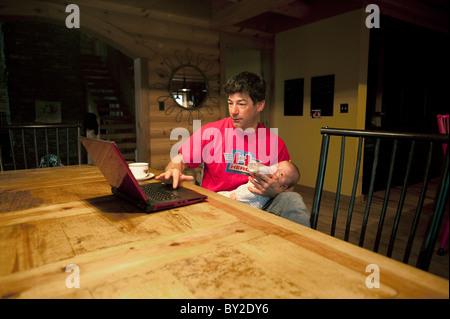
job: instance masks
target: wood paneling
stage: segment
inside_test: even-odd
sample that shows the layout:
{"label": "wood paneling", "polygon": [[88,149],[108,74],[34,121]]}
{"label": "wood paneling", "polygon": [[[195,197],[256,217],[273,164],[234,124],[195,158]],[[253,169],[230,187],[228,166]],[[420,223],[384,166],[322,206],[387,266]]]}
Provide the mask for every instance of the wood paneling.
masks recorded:
{"label": "wood paneling", "polygon": [[[184,111],[181,122],[176,122],[176,117],[180,109],[175,109],[168,116],[165,111],[159,111],[157,99],[160,95],[169,95],[168,86],[170,72],[181,63],[190,63],[198,66],[203,70],[207,69],[206,76],[212,81],[208,84],[214,89],[209,95],[220,101],[218,90],[220,75],[220,68],[219,31],[209,29],[209,20],[201,18],[198,14],[170,14],[171,8],[166,12],[152,10],[163,3],[143,3],[125,4],[114,1],[84,0],[77,2],[80,9],[80,31],[88,33],[97,37],[103,42],[112,46],[133,58],[144,58],[148,65],[148,93],[141,96],[148,101],[140,101],[140,117],[138,125],[145,123],[146,127],[141,127],[142,135],[141,143],[145,145],[142,156],[146,160],[150,158],[151,166],[158,168],[164,167],[168,163],[170,147],[176,142],[170,140],[170,131],[176,127],[183,127],[189,129],[188,113]],[[67,2],[54,0],[46,1],[19,1],[3,1],[0,10],[0,16],[7,17],[32,18],[65,26],[66,12]],[[207,104],[213,114],[208,114],[204,109],[200,109],[203,116],[202,124],[219,119],[220,105],[207,100]],[[185,59],[178,61],[175,56],[176,51],[184,55],[187,50],[191,50],[193,59],[189,62]],[[171,98],[165,102],[165,109],[174,104]],[[168,58],[173,63],[169,66],[164,63]],[[191,118],[195,119],[199,118],[196,111]],[[199,4],[190,6],[194,9]],[[148,113],[148,120],[144,117]]]}

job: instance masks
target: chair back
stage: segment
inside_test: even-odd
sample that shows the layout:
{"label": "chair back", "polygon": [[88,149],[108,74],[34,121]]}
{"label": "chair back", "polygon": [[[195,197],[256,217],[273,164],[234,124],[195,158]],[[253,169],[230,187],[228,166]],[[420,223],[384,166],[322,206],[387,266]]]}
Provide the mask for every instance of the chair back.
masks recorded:
{"label": "chair back", "polygon": [[3,164],[2,153],[1,148],[1,144],[0,147],[0,171],[4,171]]}
{"label": "chair back", "polygon": [[[449,134],[449,116],[448,114],[444,115],[438,114],[440,115],[437,115],[438,126],[440,134]],[[442,144],[442,145],[444,153],[445,155],[447,147],[448,144],[446,143]]]}
{"label": "chair back", "polygon": [[[403,247],[399,250],[404,251],[403,257],[395,257],[408,264],[412,249],[418,245],[414,240],[418,229],[423,230],[422,241],[418,250],[416,267],[427,270],[429,266],[441,223],[448,195],[449,177],[449,159],[447,153],[442,161],[442,152],[435,152],[435,144],[441,144],[449,139],[441,134],[417,134],[325,128],[321,128],[322,143],[315,191],[311,213],[311,227],[317,230],[325,177],[329,178],[337,176],[335,182],[337,186],[335,196],[334,207],[328,207],[332,212],[332,220],[323,222],[328,226],[331,222],[331,235],[336,236],[338,218],[344,222],[339,231],[343,233],[344,240],[351,242],[350,235],[358,237],[355,242],[361,246],[393,258],[394,244]],[[359,205],[357,194],[363,150],[367,152],[373,152],[373,162],[364,164],[371,164],[370,179],[368,190],[360,210],[362,218],[358,221],[358,225],[351,225],[355,206]],[[341,140],[340,151],[340,161],[337,174],[326,174],[328,151],[330,143],[337,141]],[[355,170],[344,173],[345,147],[348,140],[357,142],[358,147],[357,152]],[[338,205],[343,202],[341,192],[343,178],[344,174],[349,174],[353,183],[351,195],[347,195],[348,209]],[[413,168],[422,170],[421,174],[423,178],[416,186],[414,195],[408,194],[408,201],[405,202]],[[387,146],[392,150],[389,155],[390,161],[386,169],[378,169],[380,150]],[[404,222],[409,221],[410,232],[407,236],[407,242],[400,242],[397,238],[401,217]],[[392,225],[386,252],[380,252],[380,243],[388,239],[381,235],[388,224]],[[375,191],[375,180],[384,175],[383,184],[386,188],[382,191]],[[437,161],[442,164],[439,177],[433,175],[432,163]],[[403,182],[394,186],[393,177],[399,170],[403,175]],[[371,243],[365,242],[368,226],[371,233],[376,234]],[[417,159],[416,155],[422,156],[426,161],[426,165],[417,165]],[[400,145],[410,150],[400,155],[408,154],[406,158],[399,156]],[[430,195],[427,189],[430,184],[434,184],[436,190],[435,194]],[[371,206],[375,195],[377,200],[376,205]],[[390,196],[395,192],[397,198],[393,200]],[[342,218],[343,213],[346,217]]]}

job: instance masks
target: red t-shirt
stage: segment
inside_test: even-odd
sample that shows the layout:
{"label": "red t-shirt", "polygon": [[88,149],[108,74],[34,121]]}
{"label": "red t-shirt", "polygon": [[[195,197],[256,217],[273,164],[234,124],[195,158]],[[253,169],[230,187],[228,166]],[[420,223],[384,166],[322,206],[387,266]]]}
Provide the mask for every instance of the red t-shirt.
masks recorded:
{"label": "red t-shirt", "polygon": [[277,131],[269,130],[259,123],[256,131],[252,129],[245,130],[237,129],[233,126],[231,119],[227,118],[204,125],[199,129],[186,141],[182,145],[178,150],[182,155],[183,160],[189,167],[194,168],[198,166],[204,161],[205,164],[202,187],[214,191],[228,191],[233,190],[239,186],[248,182],[248,175],[247,164],[251,161],[256,161],[266,165],[270,166],[282,161],[290,160],[290,156],[282,139],[277,136]]}

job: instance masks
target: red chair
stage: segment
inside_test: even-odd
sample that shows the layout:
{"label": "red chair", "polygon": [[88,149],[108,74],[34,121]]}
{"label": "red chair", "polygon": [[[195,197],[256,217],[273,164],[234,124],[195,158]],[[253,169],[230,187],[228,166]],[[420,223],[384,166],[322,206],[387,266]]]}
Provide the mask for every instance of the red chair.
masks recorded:
{"label": "red chair", "polygon": [[[443,115],[438,114],[437,117],[439,132],[442,134],[449,134],[449,114]],[[447,223],[445,232],[441,242],[440,247],[438,250],[438,255],[444,255],[444,252],[445,246],[448,240],[449,232],[449,220]],[[447,143],[442,144],[444,154],[446,154],[447,147]]]}

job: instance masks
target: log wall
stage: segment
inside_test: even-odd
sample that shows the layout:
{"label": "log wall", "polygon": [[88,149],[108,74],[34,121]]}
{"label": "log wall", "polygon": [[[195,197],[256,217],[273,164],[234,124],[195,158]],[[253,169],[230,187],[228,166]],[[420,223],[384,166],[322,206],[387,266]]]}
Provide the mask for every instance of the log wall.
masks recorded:
{"label": "log wall", "polygon": [[[205,102],[211,111],[210,115],[204,106],[201,110],[203,124],[225,117],[224,103],[220,99],[220,37],[219,32],[209,29],[209,21],[197,18],[153,11],[149,8],[140,8],[114,2],[95,0],[82,0],[76,2],[80,10],[80,29],[68,29],[73,31],[86,33],[117,49],[134,59],[143,58],[148,65],[148,91],[142,104],[144,121],[146,127],[142,127],[143,160],[148,160],[154,169],[163,169],[169,160],[170,149],[177,141],[170,141],[170,131],[178,126],[193,131],[188,119],[188,112],[183,112],[181,121],[176,121],[179,109],[167,115],[166,110],[174,103],[172,99],[166,100],[164,112],[159,110],[158,97],[169,94],[168,87],[170,71],[177,66],[176,52],[185,56],[187,51],[192,53],[192,62],[205,72],[211,88],[210,96],[216,103],[209,99]],[[0,20],[17,19],[30,19],[65,26],[66,17],[70,14],[66,12],[67,3],[63,1],[17,1],[5,0],[0,8]],[[200,119],[198,113],[193,113],[192,119]],[[172,65],[168,65],[166,61],[173,61]]]}

